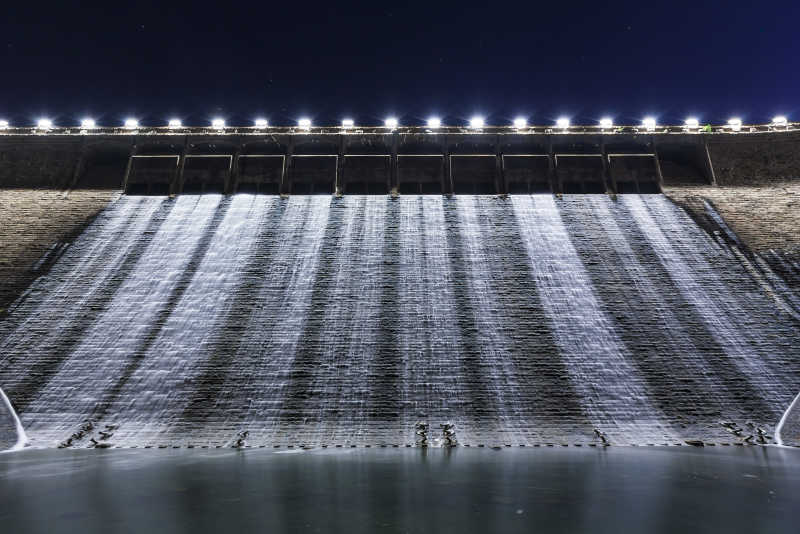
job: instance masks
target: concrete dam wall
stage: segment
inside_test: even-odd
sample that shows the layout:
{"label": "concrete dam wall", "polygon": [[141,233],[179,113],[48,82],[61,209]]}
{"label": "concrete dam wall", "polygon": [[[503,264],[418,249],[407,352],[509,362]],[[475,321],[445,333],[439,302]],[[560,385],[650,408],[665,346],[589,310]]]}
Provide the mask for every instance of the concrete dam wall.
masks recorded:
{"label": "concrete dam wall", "polygon": [[[771,438],[800,387],[800,302],[791,274],[796,235],[768,223],[742,237],[745,208],[730,197],[791,199],[762,218],[791,224],[798,168],[786,162],[798,143],[793,137],[782,152],[769,139],[750,139],[744,150],[764,141],[773,151],[768,180],[755,175],[743,193],[726,184],[705,183],[702,168],[678,181],[681,157],[658,150],[661,195],[637,192],[561,194],[475,195],[476,188],[450,196],[420,194],[423,187],[395,196],[364,194],[279,196],[259,187],[238,194],[120,195],[121,181],[93,185],[77,183],[92,173],[90,160],[61,174],[78,179],[68,191],[51,176],[48,189],[4,189],[3,222],[27,212],[62,221],[28,236],[23,225],[3,225],[5,268],[34,280],[27,286],[6,284],[7,303],[0,325],[0,384],[19,416],[31,445],[86,447],[96,442],[126,447],[229,446],[245,434],[248,446],[402,446],[414,443],[414,423],[454,423],[462,445],[600,445],[595,428],[612,444],[680,444],[694,440],[720,444],[742,444]],[[783,426],[783,441],[797,444],[797,417],[788,417]],[[739,175],[734,165],[729,175],[719,159],[715,182]],[[387,190],[403,182],[386,164]],[[124,152],[116,177],[129,173],[130,153]],[[770,250],[786,264],[780,273],[766,257]],[[479,167],[447,176],[459,177],[496,170]],[[21,266],[42,246],[33,266]]]}

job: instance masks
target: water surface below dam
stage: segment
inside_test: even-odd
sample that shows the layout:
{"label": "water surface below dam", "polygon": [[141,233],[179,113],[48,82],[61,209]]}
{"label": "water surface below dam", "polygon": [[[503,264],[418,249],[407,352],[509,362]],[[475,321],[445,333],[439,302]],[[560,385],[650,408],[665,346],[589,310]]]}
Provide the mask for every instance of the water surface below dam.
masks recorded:
{"label": "water surface below dam", "polygon": [[478,532],[665,533],[688,532],[796,532],[800,514],[800,451],[772,448],[734,447],[700,450],[689,448],[613,448],[605,449],[428,449],[322,451],[289,453],[257,451],[28,451],[0,456],[0,524],[4,532],[55,533],[162,532]]}
{"label": "water surface below dam", "polygon": [[[123,196],[105,210],[15,305],[0,326],[0,386],[13,401],[33,446],[90,446],[92,439],[123,447],[226,446],[244,431],[251,446],[411,444],[416,421],[428,421],[436,434],[440,423],[453,421],[462,444],[513,445],[597,443],[596,428],[615,444],[675,444],[689,438],[736,443],[762,428],[768,442],[781,415],[800,389],[800,337],[797,320],[782,309],[774,292],[766,291],[725,244],[704,232],[663,195],[564,195],[509,196],[294,197],[197,195],[176,198]],[[744,431],[734,435],[719,422],[733,422]]]}

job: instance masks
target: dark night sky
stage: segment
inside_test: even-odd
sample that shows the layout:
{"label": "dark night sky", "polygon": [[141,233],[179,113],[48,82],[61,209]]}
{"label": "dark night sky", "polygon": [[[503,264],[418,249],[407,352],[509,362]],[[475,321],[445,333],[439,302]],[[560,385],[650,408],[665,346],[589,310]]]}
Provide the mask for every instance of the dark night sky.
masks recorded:
{"label": "dark night sky", "polygon": [[0,115],[18,125],[32,124],[38,116],[48,115],[61,125],[74,124],[86,113],[105,125],[117,125],[129,114],[156,125],[175,115],[194,125],[205,125],[213,115],[225,116],[230,124],[248,124],[255,115],[267,116],[273,124],[291,124],[302,114],[331,125],[347,114],[361,124],[376,124],[389,114],[397,114],[404,124],[416,124],[432,113],[443,117],[445,123],[458,124],[476,112],[486,115],[491,123],[502,124],[521,113],[537,124],[551,123],[560,114],[571,116],[574,123],[590,123],[608,113],[619,123],[638,123],[645,114],[656,115],[661,123],[680,123],[688,113],[716,123],[738,114],[747,122],[766,121],[778,112],[800,120],[800,1],[597,1],[404,3],[296,2],[197,2],[186,5],[163,2],[60,3],[60,8],[29,1],[29,8],[4,6],[0,21]]}

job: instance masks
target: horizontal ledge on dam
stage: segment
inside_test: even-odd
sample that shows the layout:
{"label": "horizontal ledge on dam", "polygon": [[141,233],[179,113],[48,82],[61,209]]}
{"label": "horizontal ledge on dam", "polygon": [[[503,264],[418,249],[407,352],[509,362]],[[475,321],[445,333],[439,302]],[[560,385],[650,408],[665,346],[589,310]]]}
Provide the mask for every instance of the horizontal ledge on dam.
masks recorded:
{"label": "horizontal ledge on dam", "polygon": [[594,131],[540,132],[534,128],[522,132],[507,128],[486,128],[480,131],[446,128],[430,133],[421,128],[381,129],[347,131],[321,128],[301,132],[291,128],[277,128],[269,132],[214,131],[194,128],[180,134],[167,130],[96,132],[85,135],[56,130],[47,135],[5,130],[0,133],[0,187],[128,189],[129,185],[178,195],[185,187],[229,193],[247,190],[286,194],[312,191],[329,193],[372,192],[438,193],[471,192],[502,193],[547,191],[618,192],[652,190],[671,184],[713,185],[743,179],[742,158],[764,170],[746,169],[750,177],[773,171],[777,166],[790,177],[799,175],[800,160],[796,155],[800,146],[800,130],[729,133],[641,132],[598,133]]}
{"label": "horizontal ledge on dam", "polygon": [[741,135],[776,132],[781,133],[800,130],[799,122],[790,122],[782,124],[764,124],[742,125],[736,130],[729,125],[712,125],[693,127],[685,125],[659,125],[652,127],[641,125],[617,125],[610,127],[595,125],[570,125],[565,128],[557,125],[527,125],[523,127],[487,125],[478,128],[467,126],[451,126],[443,125],[438,127],[422,126],[357,126],[353,127],[333,126],[226,126],[222,127],[204,126],[153,126],[139,125],[135,127],[103,127],[83,128],[78,126],[22,127],[0,127],[0,136],[17,136],[21,135],[52,136],[64,135],[89,136],[113,135],[118,136],[150,135],[181,136],[191,135],[208,136],[246,135],[250,136],[279,135],[342,135],[346,136],[375,135],[383,136],[416,134],[431,135],[455,134],[472,135],[500,134],[505,135],[538,135],[547,134],[570,135],[593,134],[607,136],[622,134],[636,134]]}

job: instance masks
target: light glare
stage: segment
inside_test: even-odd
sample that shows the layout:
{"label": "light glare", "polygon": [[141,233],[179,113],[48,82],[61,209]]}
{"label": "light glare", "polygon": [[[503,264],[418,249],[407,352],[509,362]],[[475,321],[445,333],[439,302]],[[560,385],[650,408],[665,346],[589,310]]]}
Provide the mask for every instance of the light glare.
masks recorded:
{"label": "light glare", "polygon": [[773,125],[780,126],[787,126],[788,124],[788,120],[786,116],[781,115],[774,117],[772,120]]}
{"label": "light glare", "polygon": [[734,131],[740,131],[742,126],[742,122],[740,118],[736,117],[728,120],[728,126]]}
{"label": "light glare", "polygon": [[212,120],[212,127],[216,129],[224,129],[225,127],[225,121],[221,118],[216,118]]}
{"label": "light glare", "polygon": [[96,127],[96,121],[90,118],[86,118],[81,121],[81,128],[84,129],[92,129]]}
{"label": "light glare", "polygon": [[46,130],[52,128],[53,124],[51,120],[46,118],[41,118],[37,123],[38,130],[39,129]]}
{"label": "light glare", "polygon": [[557,119],[556,124],[559,128],[564,129],[565,129],[569,128],[570,124],[570,119],[565,117],[561,117]]}
{"label": "light glare", "polygon": [[129,118],[124,121],[124,127],[127,129],[134,129],[138,128],[139,124],[138,120],[133,118]]}
{"label": "light glare", "polygon": [[437,117],[429,117],[427,121],[427,126],[430,128],[437,128],[441,127],[441,119]]}
{"label": "light glare", "polygon": [[396,128],[398,125],[398,119],[394,117],[390,117],[385,120],[385,127],[390,128]]}
{"label": "light glare", "polygon": [[685,126],[690,129],[695,129],[699,128],[699,120],[694,117],[690,117],[685,120]]}
{"label": "light glare", "polygon": [[0,120],[0,129],[7,129],[9,126],[9,122],[5,120]]}
{"label": "light glare", "polygon": [[345,128],[353,128],[354,126],[354,120],[352,119],[347,118],[342,120],[342,127]]}
{"label": "light glare", "polygon": [[470,128],[477,129],[483,128],[485,124],[485,121],[483,117],[479,116],[475,116],[470,119],[469,123],[470,127]]}
{"label": "light glare", "polygon": [[647,117],[642,121],[642,125],[646,130],[650,131],[655,130],[656,126],[656,119],[653,117]]}
{"label": "light glare", "polygon": [[179,119],[173,118],[168,121],[168,127],[171,128],[175,129],[183,127],[182,126],[182,121]]}
{"label": "light glare", "polygon": [[526,128],[528,123],[526,118],[522,117],[518,117],[513,120],[513,126],[518,129],[521,129]]}
{"label": "light glare", "polygon": [[311,120],[308,118],[301,118],[298,122],[299,127],[305,129],[310,129],[311,125]]}
{"label": "light glare", "polygon": [[599,124],[602,129],[609,129],[613,127],[613,121],[610,117],[605,117],[600,119]]}

